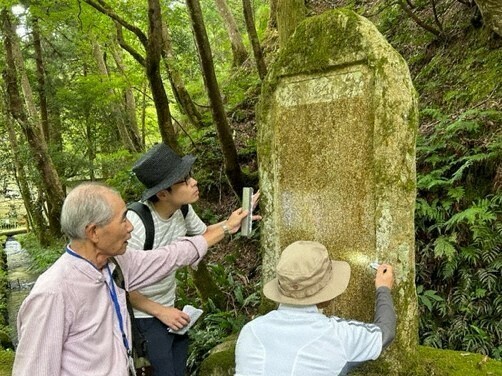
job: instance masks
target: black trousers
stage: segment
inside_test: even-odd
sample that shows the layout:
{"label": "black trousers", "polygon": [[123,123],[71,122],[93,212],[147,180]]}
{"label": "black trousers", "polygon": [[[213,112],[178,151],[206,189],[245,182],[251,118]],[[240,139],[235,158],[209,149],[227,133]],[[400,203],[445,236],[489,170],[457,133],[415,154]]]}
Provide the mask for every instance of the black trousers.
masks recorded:
{"label": "black trousers", "polygon": [[189,345],[188,335],[182,335],[172,334],[168,332],[168,327],[156,318],[137,318],[136,320],[139,331],[143,334],[147,342],[147,354],[153,368],[153,376],[185,376],[185,372],[188,353],[188,343]]}

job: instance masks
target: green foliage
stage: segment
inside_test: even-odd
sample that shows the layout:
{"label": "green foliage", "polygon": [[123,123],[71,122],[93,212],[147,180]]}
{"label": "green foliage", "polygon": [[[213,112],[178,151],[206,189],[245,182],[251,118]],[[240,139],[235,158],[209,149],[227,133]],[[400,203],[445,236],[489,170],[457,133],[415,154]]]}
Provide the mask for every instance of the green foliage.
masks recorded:
{"label": "green foliage", "polygon": [[497,167],[500,163],[502,155],[500,126],[502,113],[492,110],[468,110],[457,116],[447,116],[436,109],[427,109],[422,112],[426,120],[434,120],[433,127],[419,137],[417,153],[418,169],[418,193],[416,209],[417,257],[418,270],[417,289],[420,304],[420,334],[423,344],[436,347],[477,352],[499,359],[502,355],[502,323],[500,319],[502,312],[502,257],[501,253],[502,235],[502,195],[496,181]]}
{"label": "green foliage", "polygon": [[[250,282],[235,267],[236,255],[230,254],[220,263],[207,264],[216,283],[227,299],[227,306],[225,310],[219,310],[210,300],[206,303],[202,302],[196,293],[195,287],[191,275],[186,268],[179,270],[177,274],[178,284],[178,299],[176,306],[181,307],[186,304],[203,307],[205,312],[201,319],[190,331],[190,349],[187,367],[190,375],[196,375],[201,362],[209,353],[212,348],[221,343],[230,335],[237,333],[260,302],[260,282]],[[235,241],[236,245],[241,241]]]}
{"label": "green foliage", "polygon": [[109,177],[106,181],[106,183],[118,190],[126,203],[135,201],[140,199],[142,193],[145,188],[132,171],[132,167],[134,163],[140,156],[140,154],[135,155],[125,150],[120,150],[114,153],[102,154],[99,159],[104,170]]}
{"label": "green foliage", "polygon": [[27,250],[32,260],[32,264],[29,268],[35,273],[41,273],[53,264],[61,255],[64,251],[65,247],[65,242],[61,239],[53,240],[53,243],[48,247],[41,247],[36,237],[33,233],[28,233],[28,234],[21,236],[19,240],[23,246],[23,248]]}
{"label": "green foliage", "polygon": [[11,350],[4,350],[0,349],[0,376],[10,376],[12,373],[12,367],[14,362],[15,352]]}
{"label": "green foliage", "polygon": [[205,127],[205,128],[193,130],[190,135],[193,142],[198,147],[194,151],[186,138],[181,144],[186,153],[197,155],[197,159],[193,166],[192,171],[198,183],[201,196],[205,198],[217,197],[221,192],[221,188],[227,183],[222,162],[223,156],[217,140],[217,133],[213,127]]}

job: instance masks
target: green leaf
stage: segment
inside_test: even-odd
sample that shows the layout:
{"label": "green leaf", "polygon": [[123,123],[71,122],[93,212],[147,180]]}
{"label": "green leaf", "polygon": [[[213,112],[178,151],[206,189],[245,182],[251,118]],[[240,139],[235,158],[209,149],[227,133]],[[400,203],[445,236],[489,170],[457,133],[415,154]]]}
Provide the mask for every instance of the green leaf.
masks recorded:
{"label": "green leaf", "polygon": [[445,257],[449,260],[452,260],[453,258],[456,254],[457,253],[455,248],[448,238],[445,236],[440,236],[435,240],[434,245],[434,255],[438,258]]}

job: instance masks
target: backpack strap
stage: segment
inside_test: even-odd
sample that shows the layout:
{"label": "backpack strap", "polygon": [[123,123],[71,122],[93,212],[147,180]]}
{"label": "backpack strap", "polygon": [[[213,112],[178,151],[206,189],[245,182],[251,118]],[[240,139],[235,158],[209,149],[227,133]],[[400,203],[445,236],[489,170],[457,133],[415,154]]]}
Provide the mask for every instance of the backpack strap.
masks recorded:
{"label": "backpack strap", "polygon": [[143,248],[145,250],[151,250],[153,246],[154,240],[155,231],[153,219],[151,212],[147,205],[140,202],[134,202],[129,204],[127,208],[135,213],[139,216],[143,223],[145,228],[145,242]]}
{"label": "backpack strap", "polygon": [[134,355],[140,357],[146,357],[146,338],[142,335],[137,326],[135,319],[132,305],[129,298],[129,292],[125,288],[125,282],[122,270],[119,264],[113,256],[108,259],[116,266],[112,274],[112,278],[117,286],[125,291],[126,295],[126,300],[127,308],[131,321],[132,343],[132,350]]}
{"label": "backpack strap", "polygon": [[[146,205],[139,201],[131,203],[126,207],[130,210],[134,212],[139,216],[143,223],[145,227],[145,242],[143,248],[145,250],[151,250],[153,247],[155,232],[154,224],[152,215],[150,210],[147,205]],[[183,204],[180,209],[182,213],[184,220],[188,214],[189,208],[188,204]]]}
{"label": "backpack strap", "polygon": [[189,209],[189,208],[188,204],[183,204],[185,205],[182,205],[180,209],[182,213],[184,219],[185,219],[188,213]]}

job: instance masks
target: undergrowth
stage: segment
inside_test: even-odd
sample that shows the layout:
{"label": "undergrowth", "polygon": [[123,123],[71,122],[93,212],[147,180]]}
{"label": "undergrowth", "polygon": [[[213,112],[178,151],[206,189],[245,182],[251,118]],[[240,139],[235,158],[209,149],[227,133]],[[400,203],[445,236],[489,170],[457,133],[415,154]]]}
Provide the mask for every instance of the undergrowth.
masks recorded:
{"label": "undergrowth", "polygon": [[[187,268],[182,269],[177,272],[178,288],[177,307],[182,307],[187,303],[204,309],[204,314],[195,326],[189,331],[190,341],[190,347],[187,365],[187,371],[189,375],[197,375],[202,360],[207,357],[211,349],[222,342],[229,336],[237,333],[255,312],[260,303],[261,295],[261,284],[259,276],[259,254],[247,260],[242,260],[243,249],[258,241],[255,233],[252,239],[245,239],[237,235],[223,248],[216,252],[224,252],[217,262],[208,263],[208,267],[215,282],[226,298],[226,309],[219,309],[211,300],[204,302],[199,297],[191,274]],[[247,265],[241,266],[242,261]]]}
{"label": "undergrowth", "polygon": [[500,360],[502,353],[502,278],[502,257],[501,253],[502,235],[502,195],[496,177],[502,156],[502,134],[499,127],[502,117],[499,111],[475,109],[468,110],[456,116],[447,116],[437,109],[424,109],[421,115],[433,124],[422,132],[418,142],[418,191],[416,211],[416,237],[417,289],[420,305],[420,333],[421,343],[438,348],[446,348],[481,353]]}

